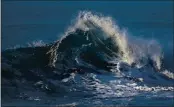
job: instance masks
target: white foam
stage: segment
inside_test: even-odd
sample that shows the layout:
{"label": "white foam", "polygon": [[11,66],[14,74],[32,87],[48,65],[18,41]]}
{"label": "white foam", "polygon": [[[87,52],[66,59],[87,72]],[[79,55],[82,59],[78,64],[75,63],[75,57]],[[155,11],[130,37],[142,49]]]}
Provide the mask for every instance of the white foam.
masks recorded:
{"label": "white foam", "polygon": [[174,87],[158,87],[160,86],[155,87],[141,86],[137,86],[133,88],[140,91],[156,91],[154,92],[159,91],[174,91]]}
{"label": "white foam", "polygon": [[163,74],[172,79],[174,79],[174,73],[167,70],[165,70],[161,72]]}
{"label": "white foam", "polygon": [[112,38],[113,42],[112,40],[113,44],[114,44],[119,47],[119,51],[120,52],[116,53],[120,57],[122,61],[128,63],[128,64],[132,64],[134,61],[137,65],[135,66],[140,67],[144,66],[147,63],[148,57],[152,59],[154,61],[156,68],[160,69],[161,67],[161,58],[162,54],[161,53],[161,49],[159,45],[156,41],[152,40],[147,40],[131,37],[130,37],[126,31],[127,30],[121,30],[117,24],[115,23],[111,17],[94,14],[92,12],[86,11],[80,11],[75,21],[75,24],[71,25],[65,33],[63,37],[60,39],[58,44],[53,46],[48,53],[51,53],[50,61],[50,65],[56,66],[55,65],[55,63],[57,59],[57,54],[56,50],[58,49],[59,45],[64,38],[70,33],[75,33],[73,32],[77,29],[80,29],[86,31],[91,30],[99,35],[97,35],[97,38],[101,38],[99,39],[104,40],[108,38]]}
{"label": "white foam", "polygon": [[15,45],[11,47],[7,48],[8,49],[15,49],[20,48],[33,47],[41,47],[46,45],[46,43],[45,43],[41,40],[37,40],[35,41],[29,42],[23,45]]}
{"label": "white foam", "polygon": [[28,47],[38,47],[45,46],[45,43],[41,40],[37,40],[39,41],[34,41],[30,43],[28,43]]}

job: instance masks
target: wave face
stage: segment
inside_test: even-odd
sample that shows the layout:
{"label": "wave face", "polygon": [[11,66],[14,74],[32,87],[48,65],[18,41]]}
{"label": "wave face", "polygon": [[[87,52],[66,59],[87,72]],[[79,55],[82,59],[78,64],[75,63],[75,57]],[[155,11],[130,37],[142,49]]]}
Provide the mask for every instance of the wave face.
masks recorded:
{"label": "wave face", "polygon": [[[153,105],[160,105],[160,103],[154,99],[168,99],[168,103],[164,102],[163,104],[167,104],[172,105],[173,93],[174,89],[173,84],[174,81],[173,72],[166,69],[163,62],[164,59],[160,45],[154,40],[146,40],[139,38],[129,36],[125,30],[121,30],[116,24],[111,17],[105,17],[101,15],[97,15],[90,12],[82,11],[84,12],[80,12],[73,25],[65,32],[61,39],[51,44],[35,47],[31,47],[11,49],[2,52],[2,103],[5,105],[18,105],[17,102],[22,101],[26,104],[32,105],[61,105],[65,106],[70,105],[82,105],[87,104],[88,106],[93,105],[120,105],[124,106],[129,105],[147,105],[143,102],[153,100],[155,101],[149,103]],[[139,104],[135,103],[138,99],[142,99]]]}

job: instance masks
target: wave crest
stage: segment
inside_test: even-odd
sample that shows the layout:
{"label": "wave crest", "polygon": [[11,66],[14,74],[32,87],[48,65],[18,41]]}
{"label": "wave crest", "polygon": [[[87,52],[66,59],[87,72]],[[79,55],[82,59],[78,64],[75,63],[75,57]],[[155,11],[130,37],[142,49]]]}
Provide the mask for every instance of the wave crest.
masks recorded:
{"label": "wave crest", "polygon": [[[129,36],[126,30],[121,30],[117,24],[115,23],[111,17],[107,17],[100,15],[93,14],[92,12],[82,11],[81,11],[77,17],[74,25],[68,28],[68,30],[58,43],[54,45],[53,46],[48,53],[51,53],[50,61],[50,65],[55,66],[55,65],[57,58],[57,51],[59,48],[59,46],[69,35],[77,33],[76,31],[79,29],[83,31],[85,35],[86,31],[87,32],[89,33],[86,35],[86,40],[89,40],[91,37],[90,42],[96,45],[100,44],[99,43],[104,45],[111,52],[117,56],[118,57],[114,59],[116,60],[120,59],[119,60],[123,62],[127,63],[130,65],[134,64],[139,68],[149,63],[149,59],[152,60],[154,65],[156,69],[160,70],[161,69],[161,65],[162,53],[160,46],[155,40],[146,40]],[[85,36],[82,33],[81,36]],[[109,40],[109,44],[106,42]],[[81,41],[77,41],[75,42],[79,42]],[[112,46],[108,46],[110,44]],[[85,43],[80,43],[83,44]]]}

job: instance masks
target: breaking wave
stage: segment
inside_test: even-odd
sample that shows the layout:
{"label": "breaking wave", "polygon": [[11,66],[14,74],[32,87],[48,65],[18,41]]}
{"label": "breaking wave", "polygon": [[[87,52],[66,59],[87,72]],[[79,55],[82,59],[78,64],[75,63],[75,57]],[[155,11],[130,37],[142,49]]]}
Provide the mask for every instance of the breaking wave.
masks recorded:
{"label": "breaking wave", "polygon": [[[38,93],[40,92],[53,93],[57,95],[56,100],[62,96],[68,96],[63,100],[71,99],[75,95],[80,95],[77,97],[87,96],[89,102],[96,98],[128,98],[132,100],[132,96],[136,96],[140,94],[149,92],[152,93],[157,93],[162,91],[166,92],[173,92],[174,90],[172,85],[174,81],[173,72],[166,69],[163,63],[163,54],[159,43],[154,40],[146,40],[131,36],[123,28],[123,30],[115,23],[111,17],[107,17],[89,12],[85,11],[79,12],[79,14],[74,23],[64,34],[61,39],[51,44],[46,45],[41,42],[35,42],[34,46],[23,48],[9,49],[2,52],[2,92],[3,90],[2,97],[5,102],[9,98],[14,98],[14,95],[5,96],[9,93],[13,93],[16,89],[21,91],[15,92],[15,96],[20,94],[17,98],[21,99],[32,99],[30,95],[37,95],[35,94],[28,94],[33,90],[39,90]],[[74,99],[73,102],[66,102],[69,104],[75,103],[77,105],[81,102],[85,102],[85,99],[79,102]],[[36,94],[40,97],[42,96],[41,100],[46,99],[42,94]],[[94,105],[104,102],[103,101],[95,101]],[[129,105],[129,101],[125,104],[121,103],[120,105]],[[23,91],[25,94],[20,95]]]}

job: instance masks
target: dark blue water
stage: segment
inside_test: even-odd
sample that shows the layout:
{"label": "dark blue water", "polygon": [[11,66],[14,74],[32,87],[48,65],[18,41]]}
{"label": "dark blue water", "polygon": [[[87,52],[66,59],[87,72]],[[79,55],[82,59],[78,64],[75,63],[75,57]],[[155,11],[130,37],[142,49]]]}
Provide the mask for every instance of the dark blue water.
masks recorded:
{"label": "dark blue water", "polygon": [[[53,1],[37,1],[33,2],[27,1],[2,1],[2,50],[4,50],[18,46],[25,47],[29,43],[42,40],[45,44],[53,42],[61,38],[61,37],[67,29],[74,21],[80,11],[84,11],[85,10],[111,17],[121,29],[127,29],[128,35],[146,39],[153,39],[157,41],[161,46],[164,53],[165,61],[168,63],[164,66],[170,70],[173,70],[173,26],[173,1],[142,1],[140,2],[134,1],[127,2],[129,1],[112,1],[78,2],[73,2],[61,1],[57,2]],[[71,81],[65,84],[64,88],[59,90],[65,90],[64,95],[51,95],[49,96],[44,93],[40,91],[35,91],[35,89],[30,86],[26,87],[25,93],[21,93],[17,95],[19,99],[9,99],[5,97],[3,101],[5,106],[6,105],[57,105],[64,104],[89,106],[98,105],[119,105],[124,106],[128,105],[133,106],[145,106],[149,105],[157,106],[161,105],[166,106],[166,105],[171,106],[174,104],[173,97],[173,91],[167,91],[151,92],[153,93],[135,91],[133,87],[116,86],[118,81],[115,81],[115,77],[111,74],[103,75],[96,75],[91,74],[83,76],[78,75],[74,79],[75,83]],[[80,80],[83,78],[95,80],[94,83],[88,82],[85,80]],[[72,85],[72,90],[66,89],[66,87],[70,88],[70,84],[78,84],[77,87]],[[123,85],[127,86],[125,81],[120,80]],[[123,98],[115,93],[119,93],[124,96]],[[123,93],[121,93],[120,89],[124,89]],[[93,89],[98,90],[93,92]],[[97,82],[98,79],[101,82]],[[84,84],[87,86],[84,88]],[[94,87],[90,85],[94,84]],[[61,91],[57,92],[61,94]],[[26,93],[26,99],[24,97]],[[106,87],[104,89],[101,87]]]}
{"label": "dark blue water", "polygon": [[2,45],[2,50],[9,47],[13,47],[15,45],[22,45],[27,42],[31,42],[35,40],[42,40],[45,42],[51,42],[59,38],[60,34],[64,32],[68,26],[69,26],[80,10],[85,10],[102,13],[104,15],[108,15],[115,19],[119,26],[127,29],[132,35],[137,36],[142,36],[146,38],[154,38],[160,40],[161,44],[166,44],[170,46],[173,42],[173,9],[172,11],[173,6],[172,2],[168,1],[164,2],[165,1],[159,1],[157,2],[153,1],[149,2],[145,1],[137,2],[138,1],[132,2],[133,1],[127,2],[128,1],[118,2],[111,1],[107,2],[102,1],[100,2],[50,2],[46,1],[42,2],[31,2],[27,1],[23,2],[19,1],[13,2],[2,2],[2,39],[3,37]]}

